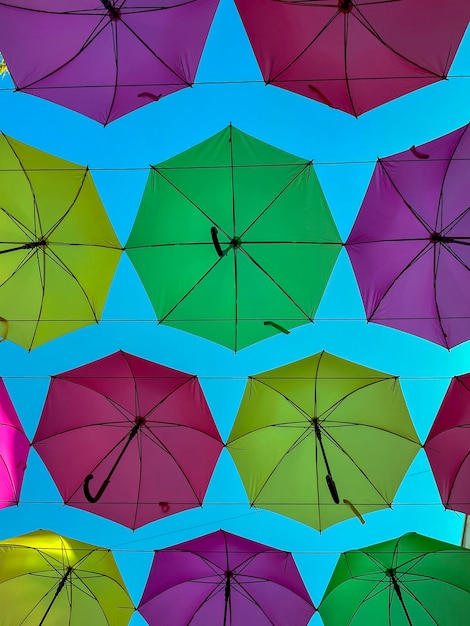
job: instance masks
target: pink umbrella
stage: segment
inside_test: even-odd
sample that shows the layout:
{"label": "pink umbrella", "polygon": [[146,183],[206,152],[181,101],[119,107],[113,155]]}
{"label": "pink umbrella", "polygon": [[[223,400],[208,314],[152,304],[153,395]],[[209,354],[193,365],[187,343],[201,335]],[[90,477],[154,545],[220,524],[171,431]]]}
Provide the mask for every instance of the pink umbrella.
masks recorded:
{"label": "pink umbrella", "polygon": [[287,553],[220,530],[211,534],[164,549],[156,551],[147,583],[138,610],[151,626],[306,626],[315,610],[291,553]]}
{"label": "pink umbrella", "polygon": [[470,373],[453,378],[425,443],[424,447],[434,475],[444,507],[450,509],[464,513],[470,514]]}
{"label": "pink umbrella", "polygon": [[168,368],[120,351],[105,358],[53,377],[33,444],[48,468],[66,504],[92,512],[134,529],[160,518],[201,505],[223,444],[196,376]]}
{"label": "pink umbrella", "polygon": [[357,116],[384,103],[446,77],[470,18],[470,2],[465,0],[295,0],[235,0],[262,73],[265,82],[300,94]]}
{"label": "pink umbrella", "polygon": [[30,446],[7,391],[3,382],[0,378],[0,508],[18,504],[25,469]]}
{"label": "pink umbrella", "polygon": [[368,321],[392,327],[421,337],[450,349],[470,338],[470,124],[430,142],[378,161],[359,213],[346,243],[346,247],[358,282]]}
{"label": "pink umbrella", "polygon": [[193,84],[205,43],[219,0],[65,0],[9,0],[0,4],[0,47],[17,90],[50,100],[106,124],[142,106]]}

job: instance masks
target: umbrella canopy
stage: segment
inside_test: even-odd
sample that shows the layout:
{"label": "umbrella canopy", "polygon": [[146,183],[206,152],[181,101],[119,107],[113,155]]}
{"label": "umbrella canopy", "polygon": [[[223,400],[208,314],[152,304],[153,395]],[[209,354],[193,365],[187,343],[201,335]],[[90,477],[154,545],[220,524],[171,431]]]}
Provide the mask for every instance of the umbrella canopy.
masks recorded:
{"label": "umbrella canopy", "polygon": [[201,505],[216,463],[223,446],[197,377],[121,352],[53,377],[33,444],[48,468],[66,504],[98,514],[134,529],[162,517]]}
{"label": "umbrella canopy", "polygon": [[356,116],[405,94],[438,81],[446,77],[470,18],[470,6],[467,0],[456,0],[444,3],[439,0],[284,0],[235,0],[259,65],[265,82],[295,92]]}
{"label": "umbrella canopy", "polygon": [[362,514],[389,507],[407,469],[420,448],[420,443],[410,418],[397,377],[391,376],[322,352],[306,359],[254,376],[250,377],[227,446],[236,464],[248,494],[250,504],[282,514],[321,530],[355,515],[362,521]]}
{"label": "umbrella canopy", "polygon": [[25,468],[30,446],[7,391],[3,382],[0,378],[0,509],[12,505],[18,505]]}
{"label": "umbrella canopy", "polygon": [[314,607],[291,554],[249,540],[220,530],[211,534],[168,548],[156,551],[147,583],[138,610],[151,626],[162,624],[166,626],[245,626],[306,626],[315,611]]}
{"label": "umbrella canopy", "polygon": [[470,514],[470,373],[453,378],[425,443],[424,447],[432,469],[444,506],[450,509],[465,513]]}
{"label": "umbrella canopy", "polygon": [[346,245],[356,275],[368,320],[410,333],[441,345],[449,349],[470,338],[470,245],[470,124],[433,141],[378,161],[362,205]]}
{"label": "umbrella canopy", "polygon": [[102,314],[107,294],[121,253],[121,247],[103,207],[88,169],[35,149],[1,133],[0,140],[0,314],[2,336],[28,349],[33,348],[71,331],[97,322]]}
{"label": "umbrella canopy", "polygon": [[466,626],[470,609],[470,550],[413,533],[409,533],[399,538],[361,549],[349,551],[341,555],[319,608],[325,626],[442,626]]}
{"label": "umbrella canopy", "polygon": [[95,626],[126,626],[134,612],[134,608],[111,551],[107,549],[84,543],[62,536],[50,531],[40,530],[16,538],[0,541],[0,596],[2,623],[6,625],[41,626],[91,624]]}
{"label": "umbrella canopy", "polygon": [[266,144],[230,126],[211,138],[183,153],[152,168],[137,217],[126,249],[143,282],[160,322],[212,340],[236,351],[272,335],[312,321],[341,247],[341,241],[311,163]]}
{"label": "umbrella canopy", "polygon": [[167,95],[192,85],[209,31],[219,0],[68,0],[65,6],[62,0],[9,0],[0,4],[0,32],[1,50],[17,90],[37,96],[64,106],[106,124],[140,107]]}

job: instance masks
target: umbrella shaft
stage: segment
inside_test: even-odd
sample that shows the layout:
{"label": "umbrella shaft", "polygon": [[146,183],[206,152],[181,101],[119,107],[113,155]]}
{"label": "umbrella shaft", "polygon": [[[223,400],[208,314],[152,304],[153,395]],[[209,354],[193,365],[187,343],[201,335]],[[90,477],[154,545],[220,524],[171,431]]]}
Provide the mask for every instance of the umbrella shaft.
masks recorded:
{"label": "umbrella shaft", "polygon": [[412,622],[405,604],[399,584],[397,579],[396,578],[395,574],[392,574],[391,577],[392,583],[397,596],[401,604],[403,609],[409,625],[413,626]]}
{"label": "umbrella shaft", "polygon": [[230,598],[231,585],[230,584],[230,578],[228,577],[226,581],[225,588],[225,596],[224,613],[224,617],[223,626],[227,626],[228,606],[229,606]]}
{"label": "umbrella shaft", "polygon": [[42,626],[54,603],[65,584],[68,577],[72,573],[72,569],[73,568],[69,567],[59,583],[55,593],[49,605],[38,626]]}

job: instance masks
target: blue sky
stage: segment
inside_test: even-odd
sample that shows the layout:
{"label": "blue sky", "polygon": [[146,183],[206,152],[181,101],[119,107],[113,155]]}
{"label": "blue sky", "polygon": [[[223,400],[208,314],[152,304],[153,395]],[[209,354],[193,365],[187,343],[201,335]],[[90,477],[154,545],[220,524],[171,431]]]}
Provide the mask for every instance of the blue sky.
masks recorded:
{"label": "blue sky", "polygon": [[[231,122],[241,130],[298,156],[312,160],[343,240],[347,237],[366,189],[376,158],[399,152],[447,133],[468,123],[469,78],[450,78],[383,106],[357,119],[286,91],[261,84],[198,84],[135,112],[103,128],[92,120],[28,95],[12,93],[8,77],[0,83],[0,106],[3,132],[40,149],[91,168],[98,190],[121,242],[125,242],[134,221],[151,162],[156,164],[211,136]],[[236,355],[210,342],[154,323],[155,316],[142,286],[128,259],[123,256],[111,289],[102,322],[28,352],[6,341],[0,347],[0,370],[29,438],[33,437],[51,376],[121,349],[172,367],[199,375],[223,439],[227,437],[236,414],[247,375],[262,372],[324,350],[345,358],[401,377],[406,400],[420,438],[424,441],[452,375],[470,371],[470,343],[464,344],[449,352],[422,339],[364,322],[364,312],[350,264],[343,249],[319,309],[316,323],[247,348]],[[320,533],[303,525],[268,512],[250,509],[236,470],[226,450],[222,454],[202,509],[181,513],[133,532],[109,521],[62,505],[49,475],[36,453],[31,451],[20,506],[0,511],[0,536],[5,539],[43,527],[88,542],[113,548],[135,604],[139,601],[154,550],[221,528],[293,552],[312,598],[318,606],[339,552],[415,531],[457,544],[461,538],[463,516],[443,509],[423,450],[418,455],[403,483],[392,510],[369,514],[363,527],[354,518]],[[232,0],[221,0],[200,66],[197,82],[260,80],[260,73]],[[452,77],[468,74],[470,36],[467,32],[450,73]],[[130,623],[134,626],[145,623],[137,614]],[[311,621],[312,626],[322,624],[318,614]]]}

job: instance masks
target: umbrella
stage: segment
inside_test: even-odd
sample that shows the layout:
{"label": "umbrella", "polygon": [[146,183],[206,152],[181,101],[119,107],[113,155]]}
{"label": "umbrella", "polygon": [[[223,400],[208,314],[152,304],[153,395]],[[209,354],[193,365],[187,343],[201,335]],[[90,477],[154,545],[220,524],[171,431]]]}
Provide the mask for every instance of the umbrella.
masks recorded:
{"label": "umbrella", "polygon": [[164,549],[156,551],[147,583],[138,610],[151,626],[162,624],[166,626],[251,626],[306,626],[315,609],[291,554],[220,530],[211,534]]}
{"label": "umbrella", "polygon": [[223,445],[196,376],[177,371],[121,351],[94,362],[53,377],[34,439],[33,445],[47,466],[66,504],[101,515],[133,529],[170,514],[200,506]]}
{"label": "umbrella", "polygon": [[162,97],[192,85],[209,30],[218,4],[218,0],[67,0],[65,6],[62,0],[8,0],[0,3],[0,32],[1,50],[17,90],[37,96],[64,106],[106,124],[144,105],[158,100]]}
{"label": "umbrella", "polygon": [[18,504],[25,469],[30,446],[4,384],[0,378],[0,509],[12,505]]}
{"label": "umbrella", "polygon": [[236,464],[248,494],[250,504],[288,516],[320,530],[356,515],[363,523],[362,514],[389,507],[407,469],[421,447],[409,415],[397,378],[342,359],[325,352],[270,371],[250,377],[227,446]]}
{"label": "umbrella", "polygon": [[470,514],[470,373],[453,378],[425,443],[424,448],[428,458],[445,508],[465,513]]}
{"label": "umbrella", "polygon": [[88,169],[42,152],[2,134],[0,139],[0,313],[2,336],[29,350],[73,330],[98,322],[103,310],[106,298],[121,252],[121,248],[101,202]]}
{"label": "umbrella", "polygon": [[325,626],[467,626],[470,607],[470,550],[413,533],[409,533],[401,537],[358,550],[349,551],[341,555],[319,608]]}
{"label": "umbrella", "polygon": [[455,0],[448,2],[435,0],[235,0],[265,82],[313,99],[356,116],[405,94],[446,78],[470,18],[470,6],[467,0]]}
{"label": "umbrella", "polygon": [[0,541],[0,599],[2,625],[41,626],[91,624],[95,626],[126,626],[135,610],[110,550],[67,538],[50,531],[39,530],[16,538]]}
{"label": "umbrella", "polygon": [[126,249],[143,282],[160,322],[212,340],[236,351],[272,335],[312,321],[341,247],[341,241],[310,161],[285,153],[230,126],[214,136],[189,150],[152,168],[137,217]]}
{"label": "umbrella", "polygon": [[378,161],[362,205],[346,245],[359,286],[368,320],[419,336],[449,349],[470,338],[470,272],[470,183],[470,139],[469,124],[433,141]]}

